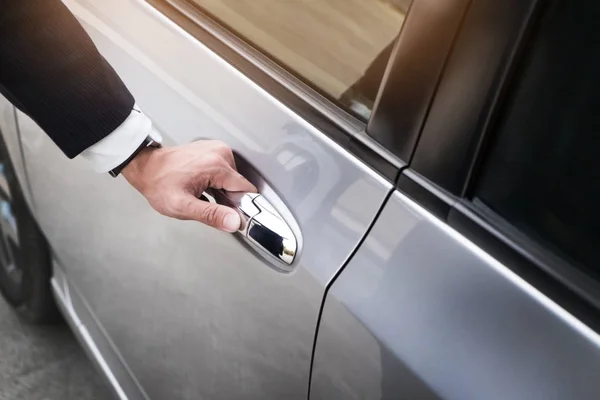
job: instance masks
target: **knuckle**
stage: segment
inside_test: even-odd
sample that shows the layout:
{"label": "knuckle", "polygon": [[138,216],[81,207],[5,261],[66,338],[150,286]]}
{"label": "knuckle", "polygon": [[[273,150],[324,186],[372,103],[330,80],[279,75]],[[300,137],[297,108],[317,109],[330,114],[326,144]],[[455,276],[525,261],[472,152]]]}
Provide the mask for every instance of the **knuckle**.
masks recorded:
{"label": "knuckle", "polygon": [[208,153],[205,158],[205,162],[209,164],[210,165],[220,165],[224,162],[223,157],[216,153]]}
{"label": "knuckle", "polygon": [[224,156],[228,157],[232,157],[233,155],[232,149],[229,146],[225,145],[224,147],[220,147],[219,150],[220,153]]}
{"label": "knuckle", "polygon": [[233,156],[233,154],[232,150],[226,143],[219,141],[215,141],[213,146],[214,152],[221,156],[225,158],[229,158]]}
{"label": "knuckle", "polygon": [[205,223],[209,225],[214,226],[218,223],[220,213],[218,207],[214,206],[210,206],[205,208],[202,212],[201,218]]}
{"label": "knuckle", "polygon": [[228,149],[229,147],[227,144],[219,140],[213,140],[212,143],[215,149]]}

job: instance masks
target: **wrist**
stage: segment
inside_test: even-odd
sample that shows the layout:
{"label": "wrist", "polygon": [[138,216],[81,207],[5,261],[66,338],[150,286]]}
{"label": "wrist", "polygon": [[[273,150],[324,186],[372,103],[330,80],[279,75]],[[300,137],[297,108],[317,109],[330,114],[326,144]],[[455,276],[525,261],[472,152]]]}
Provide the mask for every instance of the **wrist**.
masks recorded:
{"label": "wrist", "polygon": [[147,148],[154,147],[161,147],[160,143],[154,141],[154,140],[151,136],[147,136],[139,145],[130,155],[126,160],[119,165],[113,169],[108,172],[111,176],[116,178],[129,163],[141,152]]}
{"label": "wrist", "polygon": [[146,147],[136,154],[132,160],[121,170],[121,173],[126,180],[135,188],[139,191],[143,193],[144,186],[143,184],[144,180],[143,178],[146,167],[153,153],[161,150],[161,147]]}

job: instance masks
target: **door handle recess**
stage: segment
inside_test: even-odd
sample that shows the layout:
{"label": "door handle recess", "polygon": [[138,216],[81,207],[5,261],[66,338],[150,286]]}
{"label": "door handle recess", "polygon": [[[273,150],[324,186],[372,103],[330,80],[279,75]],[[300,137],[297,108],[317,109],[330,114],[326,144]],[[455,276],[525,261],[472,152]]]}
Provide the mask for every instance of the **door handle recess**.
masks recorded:
{"label": "door handle recess", "polygon": [[258,193],[235,192],[228,192],[223,190],[207,189],[203,194],[203,198],[209,201],[236,209],[241,217],[242,223],[238,232],[246,242],[255,248],[284,264],[284,270],[289,272],[296,256],[298,242],[292,230],[282,217],[280,213],[272,206],[268,200]]}

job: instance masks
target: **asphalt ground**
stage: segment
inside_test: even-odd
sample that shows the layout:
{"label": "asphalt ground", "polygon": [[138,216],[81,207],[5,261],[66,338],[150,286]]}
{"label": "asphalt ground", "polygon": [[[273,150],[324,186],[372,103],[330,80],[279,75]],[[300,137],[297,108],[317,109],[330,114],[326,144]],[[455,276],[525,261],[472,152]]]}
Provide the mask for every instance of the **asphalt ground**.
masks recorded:
{"label": "asphalt ground", "polygon": [[57,326],[32,326],[21,320],[0,296],[0,400],[109,400],[113,398],[99,374],[87,357],[67,325],[61,324]]}

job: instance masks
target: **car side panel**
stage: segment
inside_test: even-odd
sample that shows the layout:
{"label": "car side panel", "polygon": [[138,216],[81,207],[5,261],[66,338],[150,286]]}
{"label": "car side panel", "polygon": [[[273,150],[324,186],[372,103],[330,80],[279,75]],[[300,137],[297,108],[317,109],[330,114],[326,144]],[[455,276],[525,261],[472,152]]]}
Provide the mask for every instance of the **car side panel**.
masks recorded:
{"label": "car side panel", "polygon": [[600,339],[598,335],[518,276],[398,191],[392,196],[360,249],[332,286],[327,297],[317,341],[310,399],[457,399],[515,400],[590,399],[599,397],[600,385],[596,371],[600,370]]}
{"label": "car side panel", "polygon": [[[220,139],[228,144],[259,171],[272,190],[263,194],[269,199],[279,198],[286,204],[299,226],[301,251],[293,272],[286,275],[271,268],[268,262],[240,244],[235,237],[193,222],[182,222],[160,216],[122,179],[92,172],[81,160],[67,160],[30,119],[19,114],[27,166],[36,202],[38,219],[69,282],[88,306],[75,309],[76,313],[90,313],[89,319],[78,315],[80,321],[98,324],[94,341],[108,341],[115,346],[99,345],[99,349],[112,349],[151,399],[306,398],[313,340],[324,288],[357,245],[391,190],[391,185],[304,120],[142,0],[85,0],[65,2],[80,20],[104,56],[112,64],[165,139],[167,145],[187,143],[200,138]],[[133,386],[123,382],[122,389]]]}
{"label": "car side panel", "polygon": [[96,320],[84,298],[68,280],[63,268],[55,260],[53,264],[53,270],[52,287],[57,304],[76,337],[107,384],[119,400],[142,400],[149,398],[121,358],[119,353]]}

